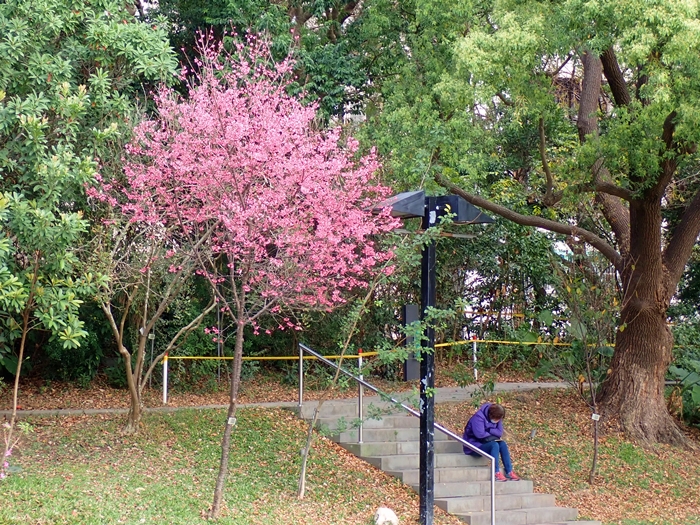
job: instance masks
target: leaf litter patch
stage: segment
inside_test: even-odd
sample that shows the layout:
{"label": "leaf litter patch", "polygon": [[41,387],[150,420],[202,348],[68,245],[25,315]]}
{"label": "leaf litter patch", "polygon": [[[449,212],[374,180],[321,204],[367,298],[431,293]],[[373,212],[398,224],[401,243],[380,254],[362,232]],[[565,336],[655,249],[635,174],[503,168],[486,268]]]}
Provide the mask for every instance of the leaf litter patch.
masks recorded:
{"label": "leaf litter patch", "polygon": [[[629,442],[616,432],[599,437],[599,452],[597,473],[592,486],[588,482],[593,455],[593,424],[589,409],[575,390],[555,390],[543,389],[530,392],[493,395],[490,401],[502,403],[506,408],[505,426],[515,468],[522,477],[533,480],[536,492],[555,494],[558,505],[578,508],[580,517],[601,520],[606,524],[685,525],[700,523],[700,432],[688,430],[688,435],[696,450],[686,450],[666,445],[656,445],[648,449]],[[436,405],[436,420],[460,434],[474,408],[467,402]]]}

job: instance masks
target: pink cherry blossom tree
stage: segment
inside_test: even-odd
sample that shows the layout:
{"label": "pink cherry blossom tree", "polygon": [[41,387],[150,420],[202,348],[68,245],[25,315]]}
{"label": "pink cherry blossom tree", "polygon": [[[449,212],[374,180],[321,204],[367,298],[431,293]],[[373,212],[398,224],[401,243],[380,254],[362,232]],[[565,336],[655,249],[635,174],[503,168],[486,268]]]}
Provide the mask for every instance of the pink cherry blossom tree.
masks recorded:
{"label": "pink cherry blossom tree", "polygon": [[199,271],[207,277],[222,309],[236,329],[229,407],[222,440],[221,460],[210,517],[217,518],[222,500],[238,396],[245,326],[257,331],[260,316],[273,315],[280,329],[300,329],[293,314],[301,310],[329,310],[344,301],[344,295],[365,286],[369,275],[384,268],[392,253],[377,249],[376,236],[397,226],[388,215],[371,215],[370,206],[387,196],[390,190],[375,179],[380,166],[374,153],[360,155],[357,142],[337,129],[319,129],[315,118],[316,106],[305,106],[289,92],[293,61],[273,62],[267,42],[250,36],[229,52],[208,37],[201,36],[200,55],[186,98],[165,87],[157,96],[157,117],[138,126],[128,152],[130,159],[125,168],[131,211],[140,221],[178,227],[186,246],[201,246],[196,254]]}

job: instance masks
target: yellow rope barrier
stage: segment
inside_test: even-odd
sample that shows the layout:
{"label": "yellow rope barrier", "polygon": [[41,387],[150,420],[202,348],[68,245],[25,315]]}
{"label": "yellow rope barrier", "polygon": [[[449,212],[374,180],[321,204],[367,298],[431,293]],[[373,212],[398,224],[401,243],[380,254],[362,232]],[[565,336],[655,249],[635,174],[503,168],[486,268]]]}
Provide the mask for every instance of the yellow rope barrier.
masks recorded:
{"label": "yellow rope barrier", "polygon": [[[571,346],[571,343],[553,342],[538,341],[534,342],[527,342],[496,340],[473,339],[435,344],[435,348],[440,348],[470,344],[475,343],[491,343],[507,345],[540,345],[563,346]],[[233,360],[232,356],[224,356],[220,357],[214,356],[166,356],[170,360],[176,359],[183,360]],[[241,360],[252,361],[279,360],[298,360],[300,356],[244,356]],[[323,356],[329,359],[359,359],[361,355],[333,355],[331,356]],[[362,352],[361,357],[370,357],[378,355],[380,352]],[[303,360],[316,360],[316,356],[303,356]],[[613,344],[608,343],[604,345],[613,347]]]}
{"label": "yellow rope barrier", "polygon": [[[571,343],[532,342],[505,341],[497,340],[486,340],[477,339],[473,340],[466,340],[436,344],[435,348],[463,345],[473,343],[493,343],[519,345],[542,345],[565,346],[571,346]],[[214,356],[167,356],[169,360],[177,359],[182,360],[233,360],[232,356],[224,356],[220,357]],[[298,360],[300,356],[244,356],[242,360],[258,361],[271,360]],[[358,359],[361,355],[330,355],[332,356],[323,356],[328,359]],[[362,352],[361,357],[370,357],[378,355],[380,352]],[[316,360],[316,356],[303,356],[303,360]],[[614,346],[610,344],[606,346]]]}
{"label": "yellow rope barrier", "polygon": [[[183,360],[232,360],[233,356],[224,356],[220,357],[214,356],[167,356],[168,360],[178,359]],[[250,360],[254,361],[261,360],[299,360],[299,356],[281,356],[277,357],[271,356],[244,356],[241,360]],[[358,359],[360,355],[346,355],[342,356],[338,355],[332,356],[323,356],[328,359]],[[361,355],[363,358],[378,355],[378,352],[363,352]],[[313,360],[318,359],[314,356],[303,356],[303,360]]]}

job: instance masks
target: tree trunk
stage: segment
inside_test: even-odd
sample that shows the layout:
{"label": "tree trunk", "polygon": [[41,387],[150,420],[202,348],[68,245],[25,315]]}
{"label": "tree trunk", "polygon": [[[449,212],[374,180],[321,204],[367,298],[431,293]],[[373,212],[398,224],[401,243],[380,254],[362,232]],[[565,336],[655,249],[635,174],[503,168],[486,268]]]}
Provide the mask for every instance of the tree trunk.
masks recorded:
{"label": "tree trunk", "polygon": [[3,454],[0,461],[4,461],[8,454],[12,449],[17,441],[13,442],[13,433],[17,419],[19,384],[22,364],[23,362],[27,338],[30,328],[29,323],[31,314],[35,305],[34,300],[38,276],[39,256],[38,252],[34,255],[33,274],[29,295],[22,316],[22,333],[18,358],[13,387],[12,404],[12,412],[8,430],[5,436],[5,445]]}
{"label": "tree trunk", "polygon": [[[0,458],[0,461],[4,461],[14,446],[16,442],[13,441],[13,434],[17,418],[18,397],[21,368],[23,361],[27,337],[29,330],[29,320],[34,293],[34,287],[36,283],[36,276],[32,283],[32,289],[27,304],[23,313],[22,335],[21,340],[20,347],[14,381],[12,401],[12,412],[8,430],[5,436],[5,445],[3,454]],[[35,277],[37,272],[35,266]]]}
{"label": "tree trunk", "polygon": [[630,201],[630,224],[634,225],[630,232],[630,252],[622,272],[624,295],[614,353],[609,374],[603,385],[600,400],[603,414],[615,419],[628,437],[644,443],[661,442],[675,444],[683,444],[687,441],[668,411],[665,400],[665,375],[672,359],[673,336],[667,324],[667,311],[676,286],[670,287],[666,284],[668,271],[663,264],[661,230],[662,219],[660,194],[651,188],[643,198]]}
{"label": "tree trunk", "polygon": [[[297,495],[299,500],[303,500],[305,496],[306,484],[306,475],[308,459],[313,439],[313,430],[315,427],[322,407],[325,400],[325,398],[320,400],[314,412],[313,418],[308,427],[306,442],[305,447],[302,452],[302,457],[300,473],[298,484],[298,493]],[[301,411],[299,416],[302,417]]]}
{"label": "tree trunk", "polygon": [[141,398],[139,390],[138,379],[133,372],[131,366],[131,354],[123,347],[121,352],[125,365],[125,371],[127,379],[127,384],[129,392],[130,406],[126,424],[123,430],[124,434],[136,434],[139,430],[142,413],[142,409]]}
{"label": "tree trunk", "polygon": [[124,434],[135,434],[138,432],[142,415],[142,407],[138,404],[133,404],[133,400],[128,415],[127,419],[127,423],[124,429]]}
{"label": "tree trunk", "polygon": [[233,365],[231,375],[230,401],[224,428],[224,432],[222,440],[222,446],[220,466],[215,488],[213,502],[209,517],[211,519],[217,519],[219,515],[228,471],[228,466],[232,431],[235,424],[235,416],[237,405],[237,398],[240,382],[244,336],[244,324],[238,321],[237,326]]}
{"label": "tree trunk", "polygon": [[601,410],[603,414],[617,421],[624,433],[633,439],[646,443],[661,442],[682,445],[686,440],[667,409],[664,393],[665,375],[672,358],[673,336],[666,322],[666,305],[654,303],[635,296],[623,309],[621,318],[623,322],[617,334],[614,354],[609,375],[601,389]]}

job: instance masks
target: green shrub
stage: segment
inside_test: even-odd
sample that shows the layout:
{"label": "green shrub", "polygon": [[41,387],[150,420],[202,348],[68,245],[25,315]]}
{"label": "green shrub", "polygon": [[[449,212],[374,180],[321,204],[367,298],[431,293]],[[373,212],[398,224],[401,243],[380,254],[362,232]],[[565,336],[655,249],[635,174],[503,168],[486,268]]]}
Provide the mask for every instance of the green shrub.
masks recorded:
{"label": "green shrub", "polygon": [[92,379],[96,376],[101,361],[104,356],[103,347],[96,333],[90,331],[80,342],[80,346],[76,348],[64,348],[62,342],[58,339],[51,340],[44,347],[48,363],[46,375],[48,379],[67,381],[77,381],[80,387],[87,387]]}
{"label": "green shrub", "polygon": [[118,388],[122,389],[127,387],[127,380],[124,366],[121,362],[114,366],[110,366],[105,368],[104,373],[107,379],[109,385],[114,388]]}
{"label": "green shrub", "polygon": [[677,382],[671,393],[672,398],[680,400],[679,414],[688,424],[700,425],[700,361],[690,360],[686,364],[687,368],[681,368],[677,366],[670,366],[669,372]]}

